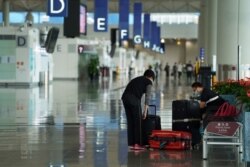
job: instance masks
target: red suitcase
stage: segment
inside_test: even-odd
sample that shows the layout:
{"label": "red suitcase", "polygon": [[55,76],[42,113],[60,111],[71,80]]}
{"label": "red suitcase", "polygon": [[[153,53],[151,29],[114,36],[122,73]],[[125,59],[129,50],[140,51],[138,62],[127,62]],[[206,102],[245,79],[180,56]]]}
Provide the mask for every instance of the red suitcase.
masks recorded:
{"label": "red suitcase", "polygon": [[152,133],[149,138],[149,147],[152,148],[162,149],[173,150],[187,150],[191,149],[192,136],[191,133],[187,132],[178,131],[162,130],[153,130]]}

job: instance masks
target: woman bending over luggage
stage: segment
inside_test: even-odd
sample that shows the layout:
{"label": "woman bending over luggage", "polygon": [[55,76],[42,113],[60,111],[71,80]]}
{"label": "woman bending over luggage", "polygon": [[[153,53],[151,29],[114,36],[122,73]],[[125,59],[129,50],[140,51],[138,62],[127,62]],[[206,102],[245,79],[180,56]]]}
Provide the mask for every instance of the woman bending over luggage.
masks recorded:
{"label": "woman bending over luggage", "polygon": [[[127,122],[127,129],[128,145],[130,149],[137,150],[141,150],[145,149],[142,145],[142,119],[146,119],[147,111],[151,94],[153,82],[155,78],[155,73],[151,70],[149,69],[145,71],[143,76],[140,76],[133,79],[128,83],[122,96],[122,99],[126,114]],[[144,93],[145,95],[145,103],[144,108],[142,114],[141,103],[141,99]]]}
{"label": "woman bending over luggage", "polygon": [[209,89],[203,87],[203,85],[199,82],[195,82],[192,84],[192,88],[194,92],[199,94],[200,96],[199,101],[200,99],[200,106],[202,117],[203,119],[209,115],[214,115],[214,114],[218,109],[218,108],[226,101],[217,94],[213,91]]}

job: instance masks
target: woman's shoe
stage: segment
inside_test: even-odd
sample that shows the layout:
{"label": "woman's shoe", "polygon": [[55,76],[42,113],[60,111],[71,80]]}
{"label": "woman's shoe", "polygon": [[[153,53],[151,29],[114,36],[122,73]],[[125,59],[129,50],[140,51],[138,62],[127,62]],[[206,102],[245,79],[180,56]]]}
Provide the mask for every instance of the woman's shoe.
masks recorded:
{"label": "woman's shoe", "polygon": [[133,150],[145,150],[146,148],[137,144],[135,144]]}
{"label": "woman's shoe", "polygon": [[134,146],[131,146],[131,145],[127,147],[131,150],[135,149],[134,148]]}

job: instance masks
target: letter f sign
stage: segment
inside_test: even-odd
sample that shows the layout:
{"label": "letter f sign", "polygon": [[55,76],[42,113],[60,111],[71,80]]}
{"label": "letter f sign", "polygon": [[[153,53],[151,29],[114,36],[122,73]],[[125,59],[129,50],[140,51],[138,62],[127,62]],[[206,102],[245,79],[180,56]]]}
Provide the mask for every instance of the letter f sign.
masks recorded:
{"label": "letter f sign", "polygon": [[48,13],[47,13],[48,15],[54,17],[52,16],[59,17],[57,16],[63,17],[67,17],[68,13],[68,0],[48,0]]}

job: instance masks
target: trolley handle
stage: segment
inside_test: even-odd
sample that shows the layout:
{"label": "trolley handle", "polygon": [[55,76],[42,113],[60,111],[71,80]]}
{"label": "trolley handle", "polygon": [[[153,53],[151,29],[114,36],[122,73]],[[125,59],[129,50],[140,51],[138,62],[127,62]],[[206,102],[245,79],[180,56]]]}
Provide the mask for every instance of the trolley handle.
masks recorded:
{"label": "trolley handle", "polygon": [[154,108],[153,111],[154,109],[153,115],[156,115],[156,105],[149,105],[148,112],[147,110],[147,115],[149,115],[149,108]]}

